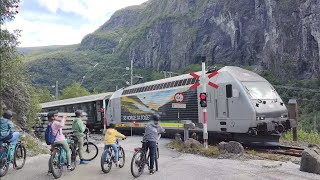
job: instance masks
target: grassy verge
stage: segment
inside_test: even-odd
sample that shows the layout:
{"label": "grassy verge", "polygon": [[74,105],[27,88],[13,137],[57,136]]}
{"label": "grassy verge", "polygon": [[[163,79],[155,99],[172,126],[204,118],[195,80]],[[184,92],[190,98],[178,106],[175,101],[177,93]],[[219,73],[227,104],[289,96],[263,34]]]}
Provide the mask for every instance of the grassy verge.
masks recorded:
{"label": "grassy verge", "polygon": [[190,148],[186,148],[183,143],[183,142],[178,141],[174,140],[168,144],[168,147],[177,150],[179,152],[195,154],[201,155],[209,157],[216,157],[224,152],[219,150],[218,147],[214,146],[208,146],[208,149],[203,148],[205,147],[199,146],[198,146]]}
{"label": "grassy verge", "polygon": [[[320,144],[320,134],[317,132],[307,132],[301,129],[299,129],[297,133],[298,140],[299,142],[303,142],[315,144]],[[290,131],[286,133],[281,137],[281,140],[292,142],[293,141],[292,136],[292,132]]]}
{"label": "grassy verge", "polygon": [[20,138],[22,142],[23,142],[25,147],[27,151],[27,157],[30,157],[35,156],[41,154],[48,154],[48,149],[42,145],[40,140],[28,134],[25,135],[27,136]]}
{"label": "grassy verge", "polygon": [[258,152],[254,150],[245,150],[246,154],[251,155],[262,158],[263,159],[271,160],[276,161],[290,161],[290,157],[284,155],[276,154],[264,153]]}

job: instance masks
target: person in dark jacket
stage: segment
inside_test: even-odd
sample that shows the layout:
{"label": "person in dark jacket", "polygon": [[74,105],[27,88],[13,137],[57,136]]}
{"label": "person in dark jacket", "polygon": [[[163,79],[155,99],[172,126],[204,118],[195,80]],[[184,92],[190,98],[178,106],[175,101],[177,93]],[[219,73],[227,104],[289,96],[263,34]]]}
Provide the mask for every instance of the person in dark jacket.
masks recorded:
{"label": "person in dark jacket", "polygon": [[6,141],[10,142],[14,147],[17,143],[19,139],[19,132],[14,132],[14,126],[12,121],[13,113],[13,112],[9,110],[4,112],[2,117],[0,119],[0,146],[2,146],[2,143]]}
{"label": "person in dark jacket", "polygon": [[161,132],[162,133],[164,133],[165,129],[160,126],[160,117],[158,114],[154,114],[153,116],[152,114],[152,122],[149,123],[145,128],[145,133],[142,140],[147,142],[147,148],[149,149],[150,155],[150,174],[154,174],[155,171],[153,169],[156,156],[157,141],[159,140]]}

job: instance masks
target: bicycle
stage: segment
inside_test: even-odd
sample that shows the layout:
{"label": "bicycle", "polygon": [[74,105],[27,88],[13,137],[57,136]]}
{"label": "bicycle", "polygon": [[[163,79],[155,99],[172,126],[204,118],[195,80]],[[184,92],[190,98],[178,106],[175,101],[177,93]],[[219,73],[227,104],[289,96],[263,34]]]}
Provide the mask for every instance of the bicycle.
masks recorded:
{"label": "bicycle", "polygon": [[[110,145],[103,153],[101,157],[101,168],[104,173],[109,173],[111,169],[112,165],[112,162],[115,162],[115,153],[112,147]],[[122,168],[124,166],[125,162],[125,154],[124,149],[119,145],[118,138],[116,141],[117,146],[118,144],[119,160],[120,162],[119,167]],[[104,166],[107,165],[107,167]]]}
{"label": "bicycle", "polygon": [[[52,146],[51,150],[50,148],[51,154],[49,161],[49,172],[57,179],[61,177],[63,171],[63,167],[67,165],[67,157],[66,152],[63,148],[61,144],[57,144],[57,145]],[[75,145],[74,140],[72,137],[68,136],[67,139],[67,144],[68,142],[72,155],[71,153],[71,165],[74,167],[76,167],[76,162],[74,158],[72,158],[72,157],[76,156],[73,154],[74,152]]]}
{"label": "bicycle", "polygon": [[[88,161],[90,161],[96,158],[99,152],[98,149],[97,145],[96,145],[92,142],[90,142],[88,138],[89,136],[89,130],[90,129],[86,128],[84,140],[85,141],[83,145],[84,149],[83,158],[83,160]],[[79,148],[77,146],[77,142],[76,145],[76,149],[77,147],[76,154],[76,156],[79,152]],[[93,152],[92,154],[93,156],[86,157],[88,154],[89,156],[91,152]]]}
{"label": "bicycle", "polygon": [[[150,153],[147,147],[147,141],[141,141],[142,145],[141,149],[140,147],[134,149],[135,152],[132,158],[131,165],[131,171],[132,175],[136,178],[140,176],[143,172],[145,167],[145,165],[147,165],[149,170],[150,170],[150,163],[149,165],[150,159]],[[159,154],[158,141],[157,143],[156,154],[155,163],[156,171],[158,171],[158,162]],[[135,172],[134,168],[136,167],[138,168],[138,172]]]}
{"label": "bicycle", "polygon": [[[2,147],[2,152],[0,155],[0,177],[4,177],[7,173],[11,162],[13,164],[13,168],[17,170],[22,169],[25,163],[26,159],[26,149],[24,145],[21,141],[18,141],[14,149],[13,145],[9,144],[11,143],[7,141],[4,141]],[[19,164],[19,160],[22,160],[21,164]]]}

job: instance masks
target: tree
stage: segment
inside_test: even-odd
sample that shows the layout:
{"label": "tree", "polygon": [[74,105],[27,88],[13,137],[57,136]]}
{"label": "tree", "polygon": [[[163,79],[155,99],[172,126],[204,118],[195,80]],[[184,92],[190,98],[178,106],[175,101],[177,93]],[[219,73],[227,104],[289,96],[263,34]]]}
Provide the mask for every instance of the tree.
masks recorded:
{"label": "tree", "polygon": [[51,92],[47,89],[37,89],[36,91],[36,95],[39,102],[42,103],[53,101],[54,99],[50,93]]}
{"label": "tree", "polygon": [[35,96],[34,89],[31,85],[30,80],[26,78],[25,66],[21,59],[16,51],[16,47],[19,43],[18,39],[20,30],[16,30],[12,32],[1,28],[5,22],[14,20],[15,12],[6,12],[7,6],[12,7],[18,4],[21,0],[2,0],[0,3],[0,114],[4,110],[9,109],[13,110],[16,114],[14,119],[18,125],[26,128],[31,127],[34,121],[36,114],[40,109],[38,101]]}
{"label": "tree", "polygon": [[73,83],[73,84],[63,89],[62,94],[60,97],[60,99],[65,99],[77,97],[90,95],[90,92],[85,88],[80,85],[80,83],[76,82]]}

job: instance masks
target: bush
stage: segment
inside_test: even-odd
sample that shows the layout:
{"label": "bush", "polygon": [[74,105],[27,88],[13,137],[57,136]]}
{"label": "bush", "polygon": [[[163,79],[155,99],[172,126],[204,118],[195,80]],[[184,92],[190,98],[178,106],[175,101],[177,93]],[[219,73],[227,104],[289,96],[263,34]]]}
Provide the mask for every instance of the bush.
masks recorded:
{"label": "bush", "polygon": [[[311,143],[316,144],[320,144],[320,134],[316,132],[310,131],[312,132],[307,132],[301,129],[299,129],[297,133],[298,141],[301,142]],[[284,134],[283,135],[281,139],[283,140],[292,142],[293,141],[292,136],[292,132],[290,131]]]}

